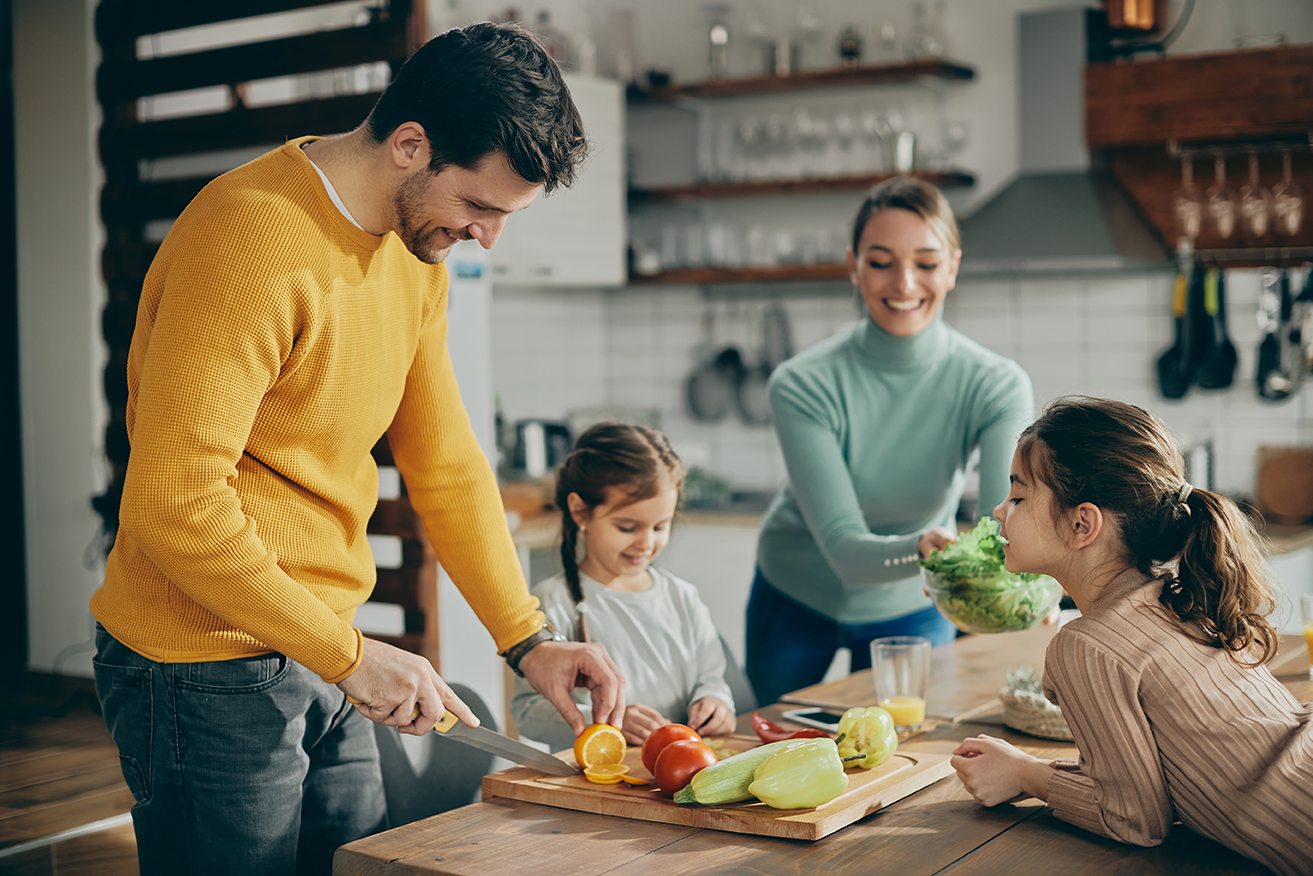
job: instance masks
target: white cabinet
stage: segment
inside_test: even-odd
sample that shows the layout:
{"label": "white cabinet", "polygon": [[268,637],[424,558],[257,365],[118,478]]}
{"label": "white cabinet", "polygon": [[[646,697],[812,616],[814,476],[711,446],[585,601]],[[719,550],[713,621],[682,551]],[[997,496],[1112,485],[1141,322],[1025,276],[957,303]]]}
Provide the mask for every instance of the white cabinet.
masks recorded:
{"label": "white cabinet", "polygon": [[626,219],[624,105],[623,87],[616,81],[567,75],[566,81],[581,116],[592,149],[573,186],[536,199],[530,207],[511,216],[491,254],[494,284],[544,286],[623,286],[626,281],[627,223]]}
{"label": "white cabinet", "polygon": [[751,524],[702,523],[690,514],[691,519],[677,523],[672,531],[670,540],[655,564],[696,586],[715,623],[742,665],[744,658],[745,610],[755,568],[758,526]]}

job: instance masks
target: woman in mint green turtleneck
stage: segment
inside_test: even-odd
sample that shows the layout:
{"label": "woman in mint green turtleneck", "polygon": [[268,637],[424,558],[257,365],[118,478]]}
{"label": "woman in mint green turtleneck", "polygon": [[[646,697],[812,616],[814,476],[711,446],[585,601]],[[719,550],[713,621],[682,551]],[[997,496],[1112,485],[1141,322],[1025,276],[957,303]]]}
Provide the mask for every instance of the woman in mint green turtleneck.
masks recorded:
{"label": "woman in mint green turtleneck", "polygon": [[1018,363],[994,353],[945,324],[940,317],[942,302],[954,285],[961,254],[955,220],[943,194],[931,184],[899,176],[871,188],[856,217],[847,263],[868,315],[851,330],[817,345],[782,364],[771,377],[770,401],[789,479],[766,513],[759,536],[756,573],[747,610],[746,669],[759,703],[770,704],[784,693],[819,682],[841,646],[850,649],[853,672],[870,666],[869,641],[888,635],[922,635],[937,644],[951,639],[956,631],[932,606],[922,587],[917,560],[953,539],[955,518],[969,468],[978,458],[980,508],[991,508],[1006,496],[1012,451],[1020,431],[1034,419],[1033,384]]}

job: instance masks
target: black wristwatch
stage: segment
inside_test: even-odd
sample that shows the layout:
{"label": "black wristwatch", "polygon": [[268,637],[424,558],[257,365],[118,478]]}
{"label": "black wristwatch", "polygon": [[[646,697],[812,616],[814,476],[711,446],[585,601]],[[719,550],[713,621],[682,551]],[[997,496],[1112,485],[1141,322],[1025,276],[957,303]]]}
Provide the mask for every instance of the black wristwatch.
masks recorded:
{"label": "black wristwatch", "polygon": [[543,627],[539,630],[510,648],[505,652],[504,657],[509,667],[520,677],[524,677],[524,673],[520,670],[519,665],[524,657],[535,647],[543,642],[552,641],[564,642],[568,640],[562,635],[558,633],[550,623],[544,623]]}

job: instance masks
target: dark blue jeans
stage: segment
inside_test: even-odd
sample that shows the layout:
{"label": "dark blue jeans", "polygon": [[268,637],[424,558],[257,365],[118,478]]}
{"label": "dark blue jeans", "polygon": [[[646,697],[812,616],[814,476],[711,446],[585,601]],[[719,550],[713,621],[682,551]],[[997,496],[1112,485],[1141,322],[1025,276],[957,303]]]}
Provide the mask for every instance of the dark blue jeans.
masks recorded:
{"label": "dark blue jeans", "polygon": [[281,654],[201,663],[155,663],[128,649],[97,624],[94,675],[103,714],[119,752],[122,772],[135,800],[132,813],[141,876],[220,876],[289,876],[293,874],[329,874],[336,847],[386,828],[386,810],[373,726],[347,703],[341,691]]}
{"label": "dark blue jeans", "polygon": [[757,568],[751,590],[746,615],[745,669],[758,701],[762,705],[774,704],[782,695],[821,682],[839,647],[851,650],[851,671],[869,669],[871,664],[869,644],[872,639],[889,636],[923,636],[936,645],[952,641],[958,631],[933,606],[901,618],[864,624],[842,624],[799,603],[773,588]]}

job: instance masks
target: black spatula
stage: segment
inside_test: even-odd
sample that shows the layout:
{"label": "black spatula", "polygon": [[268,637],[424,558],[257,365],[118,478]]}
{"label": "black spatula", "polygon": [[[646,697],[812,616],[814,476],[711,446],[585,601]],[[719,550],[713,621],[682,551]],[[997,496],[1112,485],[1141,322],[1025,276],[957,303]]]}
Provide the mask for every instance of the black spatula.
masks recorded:
{"label": "black spatula", "polygon": [[1210,267],[1205,277],[1204,296],[1204,309],[1209,322],[1209,331],[1213,333],[1210,348],[1196,371],[1195,382],[1202,389],[1221,389],[1232,385],[1237,362],[1237,351],[1227,332],[1225,306],[1225,274],[1216,267]]}
{"label": "black spatula", "polygon": [[1184,397],[1191,383],[1191,374],[1186,316],[1187,306],[1188,279],[1183,266],[1175,277],[1173,300],[1174,328],[1174,344],[1161,354],[1157,361],[1158,384],[1161,394],[1167,399],[1178,399]]}

